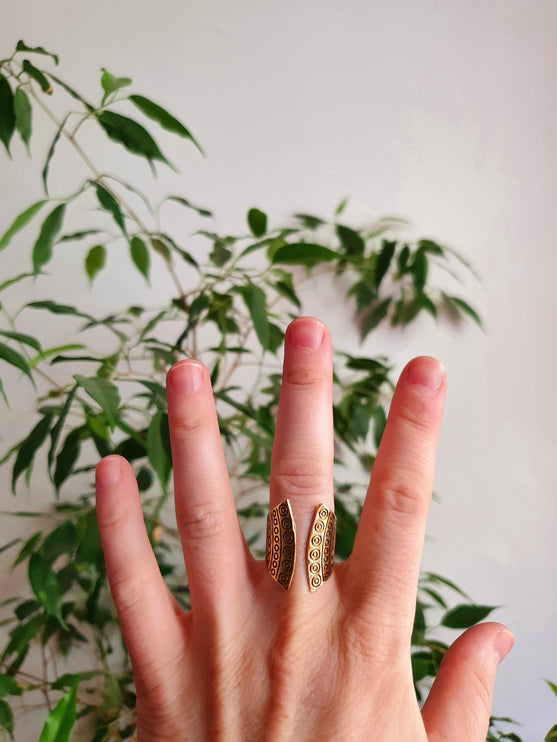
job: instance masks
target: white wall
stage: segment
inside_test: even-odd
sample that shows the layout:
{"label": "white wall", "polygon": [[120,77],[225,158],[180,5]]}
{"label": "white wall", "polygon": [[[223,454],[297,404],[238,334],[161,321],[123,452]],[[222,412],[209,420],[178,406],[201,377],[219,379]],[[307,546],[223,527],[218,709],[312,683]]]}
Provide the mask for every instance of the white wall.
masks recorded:
{"label": "white wall", "polygon": [[[170,138],[160,138],[182,172],[179,177],[159,167],[159,191],[176,190],[216,210],[221,229],[240,230],[248,207],[258,204],[275,224],[299,209],[328,215],[343,195],[353,195],[347,216],[355,224],[385,213],[409,216],[419,234],[429,234],[455,246],[473,262],[484,283],[469,282],[462,290],[488,319],[486,336],[470,325],[457,329],[424,319],[408,332],[378,332],[365,344],[364,352],[391,354],[400,368],[413,354],[436,354],[448,368],[449,390],[435,487],[443,502],[432,509],[423,565],[451,577],[482,603],[505,606],[494,615],[514,630],[516,646],[499,671],[494,712],[522,720],[525,742],[538,742],[557,717],[557,704],[541,678],[557,680],[555,502],[554,472],[557,402],[555,389],[554,290],[557,267],[555,228],[557,5],[551,0],[381,2],[370,0],[200,2],[72,1],[21,0],[4,10],[0,36],[0,57],[8,54],[19,37],[61,54],[60,75],[94,98],[101,66],[134,79],[135,89],[168,106],[201,140],[209,156],[206,162]],[[129,304],[144,287],[139,277],[122,286],[102,276],[89,296],[79,275],[82,253],[66,254],[52,262],[52,277],[34,289],[95,310]],[[37,164],[19,153],[12,164],[1,158],[2,226],[40,193]],[[341,299],[324,302],[309,291],[306,311],[327,321],[338,349],[357,350],[357,336]],[[84,140],[98,163],[103,161],[135,182],[148,181],[146,165],[99,141],[84,128]],[[12,410],[2,410],[2,448],[27,430],[33,422],[31,389],[21,380]],[[28,242],[21,240],[1,269],[12,275],[15,264],[26,266]],[[61,147],[62,161],[51,183],[67,183],[63,160],[76,163],[76,184],[82,175],[71,152]],[[2,508],[36,507],[36,497],[24,493],[15,500],[4,494]],[[33,155],[42,158],[51,133],[33,141]],[[11,520],[1,519],[1,543],[10,538]],[[117,255],[110,257],[113,268],[128,261]],[[37,334],[48,337],[49,325],[38,325]],[[166,290],[162,277],[154,283],[160,294]],[[13,306],[29,294],[10,295]],[[8,493],[8,471],[3,471],[4,492]]]}

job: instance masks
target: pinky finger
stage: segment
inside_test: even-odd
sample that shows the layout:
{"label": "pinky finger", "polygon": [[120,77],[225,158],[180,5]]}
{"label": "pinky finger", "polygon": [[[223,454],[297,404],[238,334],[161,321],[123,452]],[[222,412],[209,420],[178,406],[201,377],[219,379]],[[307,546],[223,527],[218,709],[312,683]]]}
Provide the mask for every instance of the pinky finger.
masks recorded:
{"label": "pinky finger", "polygon": [[494,681],[498,665],[510,650],[514,642],[512,635],[503,625],[492,622],[487,622],[473,627],[460,636],[446,652],[431,690],[422,710],[422,717],[430,742],[444,742],[448,740],[466,740],[470,742],[484,742],[487,734],[492,706]]}
{"label": "pinky finger", "polygon": [[[111,592],[120,621],[122,633],[136,673],[148,675],[152,668],[160,664],[161,656],[169,652],[175,655],[179,628],[176,616],[180,610],[163,580],[145,528],[136,479],[129,463],[124,458],[111,454],[100,461],[96,469],[96,507],[97,519]],[[165,626],[165,632],[161,634],[160,626]]]}

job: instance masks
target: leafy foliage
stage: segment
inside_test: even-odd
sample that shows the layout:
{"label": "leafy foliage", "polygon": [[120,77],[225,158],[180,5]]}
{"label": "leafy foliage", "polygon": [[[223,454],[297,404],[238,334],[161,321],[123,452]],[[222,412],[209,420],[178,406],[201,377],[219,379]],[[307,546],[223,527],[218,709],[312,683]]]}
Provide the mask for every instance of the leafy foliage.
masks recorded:
{"label": "leafy foliage", "polygon": [[[0,290],[42,272],[65,243],[84,250],[84,273],[91,283],[105,270],[115,242],[125,243],[131,264],[148,282],[153,262],[162,261],[178,291],[161,311],[135,304],[115,314],[96,317],[57,300],[28,301],[20,310],[47,310],[54,321],[75,322],[78,342],[45,349],[39,339],[18,331],[15,320],[3,305],[0,360],[20,370],[34,383],[38,374],[49,389],[37,397],[37,420],[29,433],[3,456],[1,463],[11,464],[13,494],[21,487],[21,474],[29,484],[34,463],[45,454],[54,499],[48,519],[35,514],[41,525],[26,539],[14,538],[0,549],[13,552],[12,568],[27,568],[29,595],[3,601],[10,636],[1,656],[0,725],[13,737],[14,718],[8,700],[40,687],[51,707],[39,740],[68,740],[77,718],[90,722],[95,742],[133,737],[135,697],[129,666],[110,599],[94,509],[92,473],[97,458],[114,452],[127,458],[134,468],[142,496],[147,530],[161,571],[180,605],[189,608],[189,592],[177,555],[179,536],[165,520],[172,470],[164,380],[168,367],[181,358],[202,356],[210,367],[223,444],[234,463],[231,476],[238,495],[238,513],[254,552],[260,554],[266,511],[264,493],[269,481],[271,452],[281,379],[278,355],[289,319],[303,308],[301,288],[305,280],[328,272],[343,280],[362,342],[381,323],[404,327],[424,312],[436,319],[442,309],[481,325],[479,314],[462,299],[439,291],[430,281],[430,265],[452,271],[460,255],[433,240],[404,238],[399,221],[384,219],[367,231],[339,222],[348,201],[341,201],[331,220],[301,212],[290,226],[271,227],[266,213],[253,206],[246,215],[248,232],[236,237],[201,228],[194,238],[208,241],[208,256],[161,227],[161,208],[167,201],[187,208],[204,221],[212,218],[211,211],[180,195],[168,195],[156,209],[138,190],[112,174],[91,172],[85,156],[83,186],[70,197],[52,199],[46,189],[47,173],[60,136],[76,147],[76,134],[83,122],[93,119],[110,139],[149,162],[170,163],[143,124],[110,108],[115,103],[127,103],[151,122],[202,150],[188,129],[170,113],[144,96],[126,93],[133,83],[102,68],[98,106],[91,103],[42,64],[59,62],[57,56],[19,41],[13,56],[0,62],[0,136],[9,154],[16,132],[28,149],[33,129],[32,106],[47,95],[68,95],[84,107],[70,135],[67,115],[57,127],[42,174],[46,197],[23,210],[0,237],[1,251],[49,205],[32,250],[31,271],[3,281]],[[355,457],[367,479],[385,426],[387,403],[394,388],[388,358],[336,353],[334,423],[338,467],[346,464],[348,455]],[[451,581],[430,572],[420,579],[412,644],[412,657],[416,694],[422,699],[448,646],[433,637],[435,625],[461,629],[483,619],[494,608],[478,606]],[[362,483],[335,481],[338,560],[350,555],[362,501]],[[92,194],[106,222],[105,231],[84,223],[78,231],[61,235],[66,214],[86,194]],[[86,645],[94,656],[95,670],[59,674],[44,651],[68,657]],[[99,328],[118,344],[108,355],[93,351],[86,343],[88,329]],[[41,651],[49,674],[35,682],[22,670],[28,655]],[[256,380],[250,390],[237,385],[235,375],[245,363],[257,367]],[[153,219],[152,227],[138,216],[126,196],[129,191],[140,197]],[[179,266],[197,279],[194,287],[184,291],[177,275]],[[53,382],[48,371],[56,364],[68,369],[64,383]],[[263,267],[254,268],[254,252],[262,256]],[[89,485],[83,489],[76,476],[85,474]],[[62,487],[73,494],[58,501]],[[119,652],[119,669],[109,657]],[[83,373],[71,373],[79,361]],[[9,403],[0,378],[0,392]],[[449,597],[461,601],[451,608]]]}

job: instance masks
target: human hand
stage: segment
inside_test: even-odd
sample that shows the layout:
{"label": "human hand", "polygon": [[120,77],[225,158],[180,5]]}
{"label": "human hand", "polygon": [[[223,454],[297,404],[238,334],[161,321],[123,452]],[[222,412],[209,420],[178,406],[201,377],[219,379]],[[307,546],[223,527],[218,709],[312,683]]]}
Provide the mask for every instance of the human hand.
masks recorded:
{"label": "human hand", "polygon": [[282,384],[271,466],[270,506],[289,498],[297,531],[295,572],[288,592],[272,581],[264,563],[251,557],[240,529],[225,463],[207,368],[195,360],[176,362],[167,376],[168,413],[173,456],[176,514],[190,587],[192,611],[184,614],[165,585],[145,531],[137,485],[130,465],[119,456],[107,456],[97,466],[97,516],[110,586],[133,667],[137,696],[138,742],[265,741],[484,742],[488,727],[496,667],[512,646],[512,636],[500,623],[485,623],[467,630],[449,649],[421,712],[413,688],[410,654],[418,577],[446,387],[444,370],[433,358],[421,357],[409,362],[399,379],[366,496],[352,555],[334,568],[330,579],[314,592],[309,591],[305,568],[307,539],[317,504],[333,508],[332,352],[329,331],[313,318],[298,318],[287,329]]}

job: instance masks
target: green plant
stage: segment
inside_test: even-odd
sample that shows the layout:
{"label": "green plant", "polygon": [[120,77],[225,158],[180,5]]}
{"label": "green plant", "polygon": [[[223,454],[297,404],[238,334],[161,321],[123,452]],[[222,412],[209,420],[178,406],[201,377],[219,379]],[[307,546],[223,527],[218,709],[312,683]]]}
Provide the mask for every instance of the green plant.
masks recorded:
{"label": "green plant", "polygon": [[[331,220],[297,213],[290,225],[272,228],[262,210],[250,208],[244,235],[216,233],[211,212],[181,195],[169,195],[156,205],[137,186],[96,167],[77,139],[80,128],[89,125],[132,154],[144,158],[155,175],[155,163],[171,164],[144,125],[115,109],[125,105],[201,150],[192,133],[167,111],[144,96],[125,93],[133,81],[102,70],[100,102],[92,103],[51,71],[58,58],[41,47],[31,48],[19,41],[14,54],[0,62],[0,136],[9,154],[16,131],[29,150],[34,112],[39,106],[56,128],[42,171],[45,196],[21,212],[0,239],[0,251],[39,215],[43,218],[32,245],[30,270],[3,281],[0,359],[22,371],[36,393],[37,422],[27,436],[4,453],[1,463],[10,463],[14,496],[24,474],[28,485],[35,460],[48,472],[40,484],[53,493],[50,511],[23,514],[41,524],[27,539],[18,536],[0,548],[15,551],[11,566],[27,570],[29,592],[3,600],[9,636],[0,661],[0,726],[13,738],[13,706],[18,696],[40,690],[48,714],[40,741],[69,739],[78,717],[96,741],[133,737],[135,697],[131,672],[108,591],[95,517],[91,474],[99,457],[118,452],[133,463],[142,495],[146,526],[162,573],[182,607],[188,609],[188,589],[180,565],[178,539],[169,505],[172,466],[163,378],[170,365],[182,357],[201,357],[209,368],[240,518],[251,548],[261,555],[271,448],[280,383],[278,356],[287,322],[303,310],[303,282],[332,276],[347,287],[346,296],[353,304],[362,342],[381,323],[404,327],[425,311],[436,320],[440,312],[482,323],[477,313],[463,298],[450,295],[432,286],[429,268],[466,271],[471,268],[454,250],[429,239],[411,238],[403,220],[382,219],[365,231],[347,225],[342,217],[347,202],[340,203]],[[335,491],[338,522],[337,559],[345,559],[350,553],[364,490],[363,476],[368,477],[386,420],[385,409],[393,389],[389,359],[336,352],[334,380],[334,423],[337,453]],[[109,251],[127,249],[132,266],[149,282],[153,261],[159,261],[168,272],[176,292],[165,307],[151,308],[137,304],[106,316],[95,316],[58,300],[27,301],[15,311],[10,287],[31,280],[48,287],[47,267],[54,253],[69,247],[84,250],[84,272],[92,283],[104,268]],[[438,626],[461,630],[487,617],[495,607],[477,605],[451,581],[435,573],[421,575],[412,643],[416,694],[422,699],[436,673],[447,646],[433,637]],[[58,142],[65,137],[83,163],[83,184],[68,195],[49,194],[49,173]],[[76,343],[44,348],[41,340],[18,329],[18,319],[23,312],[50,312],[53,322],[74,321]],[[164,227],[163,204],[186,209],[203,223],[186,242]],[[101,218],[68,232],[64,226],[77,204],[95,205]],[[52,94],[69,95],[76,108],[59,121],[45,101]],[[90,330],[103,331],[108,353],[95,353],[87,343]],[[26,666],[37,652],[42,660],[43,675],[31,674]],[[75,652],[86,647],[91,660],[76,672]],[[53,366],[64,370],[63,382],[52,378]],[[8,394],[0,378],[0,391],[9,405]]]}

